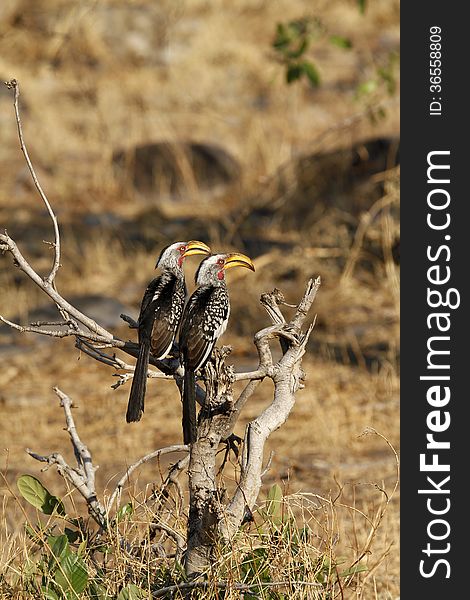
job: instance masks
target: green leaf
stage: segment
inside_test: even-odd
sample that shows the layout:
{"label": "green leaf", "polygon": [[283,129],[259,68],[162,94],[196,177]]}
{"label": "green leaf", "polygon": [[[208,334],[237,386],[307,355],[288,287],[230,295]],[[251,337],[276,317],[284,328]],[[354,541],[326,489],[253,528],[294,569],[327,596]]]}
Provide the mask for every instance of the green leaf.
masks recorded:
{"label": "green leaf", "polygon": [[292,64],[288,65],[286,73],[286,80],[288,84],[290,84],[295,81],[301,77],[303,72],[302,67],[297,63]]}
{"label": "green leaf", "polygon": [[135,585],[134,584],[130,584],[123,588],[120,592],[116,600],[143,600],[146,596],[145,592]]}
{"label": "green leaf", "polygon": [[105,600],[110,598],[105,588],[94,581],[91,581],[88,590],[88,594],[91,600]]}
{"label": "green leaf", "polygon": [[307,34],[310,22],[309,18],[301,18],[303,19],[294,20],[290,21],[288,25],[289,29],[294,37],[299,37]]}
{"label": "green leaf", "polygon": [[51,495],[49,499],[48,500],[48,512],[42,511],[46,514],[52,514],[55,510],[59,515],[64,516],[66,515],[66,511],[64,506],[62,502],[58,497],[54,496]]}
{"label": "green leaf", "polygon": [[282,513],[282,500],[283,496],[281,487],[277,484],[274,484],[270,489],[268,493],[266,504],[266,510],[267,514],[271,517],[275,517],[279,518]]}
{"label": "green leaf", "polygon": [[41,588],[42,595],[41,598],[45,600],[60,600],[60,598],[58,594],[52,589],[48,587],[43,585]]}
{"label": "green leaf", "polygon": [[348,49],[352,48],[352,41],[347,38],[340,36],[336,35],[332,35],[329,39],[330,43],[341,48]]}
{"label": "green leaf", "polygon": [[276,36],[272,44],[275,49],[280,50],[284,48],[289,44],[291,40],[291,36],[289,34],[287,27],[282,23],[278,23],[276,30]]}
{"label": "green leaf", "polygon": [[84,556],[87,550],[88,541],[86,538],[82,540],[77,550],[77,554],[80,556]]}
{"label": "green leaf", "polygon": [[72,543],[76,542],[79,538],[80,536],[80,532],[71,529],[66,527],[64,531],[65,534],[69,542]]}
{"label": "green leaf", "polygon": [[269,550],[265,547],[260,547],[255,549],[244,557],[242,563],[241,562],[242,573],[251,580],[257,580],[267,582],[271,581],[270,572]]}
{"label": "green leaf", "polygon": [[304,61],[301,65],[303,73],[307,76],[312,87],[317,87],[320,83],[320,76],[315,66],[310,62]]}
{"label": "green leaf", "polygon": [[17,481],[17,486],[21,494],[31,505],[40,510],[45,514],[50,515],[56,510],[58,514],[65,515],[65,509],[60,499],[50,494],[50,493],[39,480],[32,476],[28,475],[21,475]]}
{"label": "green leaf", "polygon": [[61,561],[60,566],[55,575],[55,580],[65,593],[71,591],[78,596],[83,592],[87,585],[88,580],[88,576],[86,564],[78,555],[72,553],[65,556]]}
{"label": "green leaf", "polygon": [[17,481],[17,486],[21,494],[30,504],[39,509],[42,510],[44,506],[48,505],[48,499],[51,495],[47,489],[42,484],[39,480],[32,476],[28,475],[21,475]]}
{"label": "green leaf", "polygon": [[132,514],[133,512],[133,507],[131,502],[128,502],[128,503],[124,505],[120,508],[116,514],[116,522],[118,523],[122,521],[125,517]]}
{"label": "green leaf", "polygon": [[359,564],[345,570],[338,575],[341,577],[345,577],[353,575],[362,572],[368,571],[368,567],[367,566]]}
{"label": "green leaf", "polygon": [[53,557],[55,557],[55,560],[53,560],[53,565],[57,565],[67,555],[71,553],[69,547],[69,542],[67,536],[65,534],[57,536],[49,536],[47,540],[49,546],[51,550]]}
{"label": "green leaf", "polygon": [[378,85],[376,80],[371,79],[367,81],[360,84],[357,88],[357,95],[367,95],[372,93],[377,89]]}

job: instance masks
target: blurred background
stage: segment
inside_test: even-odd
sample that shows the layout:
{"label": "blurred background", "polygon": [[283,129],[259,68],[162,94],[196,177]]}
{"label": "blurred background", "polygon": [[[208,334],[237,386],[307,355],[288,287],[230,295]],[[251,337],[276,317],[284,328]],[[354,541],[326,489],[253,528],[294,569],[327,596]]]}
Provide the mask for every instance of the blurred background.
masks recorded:
{"label": "blurred background", "polygon": [[[398,449],[399,277],[399,1],[360,2],[356,0],[93,0],[3,0],[0,7],[0,79],[18,79],[24,136],[36,173],[59,219],[63,249],[57,288],[68,300],[117,335],[129,340],[137,337],[118,316],[123,312],[137,318],[141,298],[162,247],[176,240],[201,239],[217,249],[237,249],[253,257],[257,272],[229,274],[233,316],[223,342],[234,346],[231,358],[238,369],[251,369],[257,364],[251,337],[269,322],[258,300],[261,293],[279,287],[290,304],[298,302],[310,277],[321,276],[322,284],[314,308],[318,320],[304,362],[308,380],[286,425],[271,436],[267,449],[276,451],[265,483],[282,482],[286,490],[330,494],[343,485],[345,499],[367,515],[375,513],[383,498],[375,483],[390,491],[396,479],[395,459],[382,437],[358,437],[366,427],[374,427]],[[115,380],[111,369],[80,354],[70,339],[58,340],[20,333],[0,326],[0,432],[4,495],[20,473],[40,470],[23,451],[28,446],[40,453],[69,450],[60,409],[51,388],[56,385],[75,399],[77,427],[101,468],[97,473],[98,490],[109,489],[128,464],[157,447],[180,441],[180,405],[176,388],[168,382],[149,381],[145,418],[135,426],[124,423],[128,386],[110,389]],[[0,90],[0,222],[38,272],[47,275],[52,261],[52,225],[34,187],[18,144],[12,93],[3,84]],[[11,255],[0,256],[0,314],[21,324],[57,318],[54,305],[12,264]],[[398,595],[398,500],[396,495],[377,536],[372,562],[382,557],[369,581],[382,599]],[[251,399],[236,432],[242,435],[244,423],[256,416],[270,399],[271,386],[266,382]],[[352,528],[345,515],[340,544],[358,549],[367,524]],[[18,529],[22,518],[14,502],[5,513],[10,532]],[[132,483],[137,489],[152,481],[154,466],[143,467]],[[188,260],[185,268],[190,282],[198,261]],[[52,472],[42,476],[53,487],[61,484]]]}

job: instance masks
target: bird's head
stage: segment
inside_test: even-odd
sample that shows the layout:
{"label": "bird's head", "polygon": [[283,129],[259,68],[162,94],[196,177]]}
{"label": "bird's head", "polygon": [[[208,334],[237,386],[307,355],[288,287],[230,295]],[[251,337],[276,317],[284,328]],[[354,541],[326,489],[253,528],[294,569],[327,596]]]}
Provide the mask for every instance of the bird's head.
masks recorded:
{"label": "bird's head", "polygon": [[224,280],[225,276],[225,271],[230,268],[239,267],[244,267],[249,269],[255,271],[254,265],[251,259],[246,255],[239,253],[226,253],[220,254],[210,255],[202,261],[196,273],[196,283],[199,285],[216,285]]}
{"label": "bird's head", "polygon": [[186,257],[199,254],[206,255],[210,254],[211,250],[204,242],[193,240],[194,241],[182,242],[177,242],[168,246],[162,250],[155,267],[172,270],[181,270],[183,262]]}

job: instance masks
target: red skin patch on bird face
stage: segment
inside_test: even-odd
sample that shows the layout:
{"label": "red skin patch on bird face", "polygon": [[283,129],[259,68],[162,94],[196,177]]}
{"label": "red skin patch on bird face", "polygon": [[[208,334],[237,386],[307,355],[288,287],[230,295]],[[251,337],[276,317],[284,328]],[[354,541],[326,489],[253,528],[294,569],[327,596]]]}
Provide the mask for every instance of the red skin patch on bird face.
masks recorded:
{"label": "red skin patch on bird face", "polygon": [[224,278],[224,272],[222,268],[218,273],[217,276],[219,280],[223,280]]}
{"label": "red skin patch on bird face", "polygon": [[178,266],[181,267],[183,263],[185,256],[184,258],[184,253],[186,250],[186,246],[184,245],[178,248],[180,252],[180,256],[178,260]]}

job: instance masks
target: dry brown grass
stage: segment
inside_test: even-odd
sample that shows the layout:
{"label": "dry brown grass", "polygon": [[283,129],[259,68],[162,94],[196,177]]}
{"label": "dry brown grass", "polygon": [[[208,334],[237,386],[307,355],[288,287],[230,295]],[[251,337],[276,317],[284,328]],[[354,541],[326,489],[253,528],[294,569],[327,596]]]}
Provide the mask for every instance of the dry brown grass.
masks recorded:
{"label": "dry brown grass", "polygon": [[[62,225],[63,257],[57,285],[65,297],[92,292],[118,298],[136,313],[142,290],[151,276],[158,247],[173,233],[155,228],[155,248],[151,252],[112,229],[89,231],[80,225],[87,216],[112,212],[122,219],[135,219],[156,202],[120,188],[110,167],[113,150],[149,141],[188,139],[221,144],[241,162],[242,175],[237,195],[223,196],[217,204],[208,202],[197,189],[182,204],[161,203],[158,208],[166,217],[208,215],[217,224],[227,209],[241,210],[258,196],[268,178],[291,157],[304,152],[342,147],[370,135],[398,134],[397,104],[390,105],[385,119],[373,126],[367,118],[355,120],[348,128],[335,126],[365,107],[353,99],[357,83],[366,80],[398,40],[398,3],[382,0],[370,4],[366,19],[359,15],[354,1],[255,0],[199,0],[147,2],[43,0],[40,11],[34,0],[8,0],[0,10],[0,76],[20,79],[24,131],[34,165]],[[385,191],[392,203],[361,230],[359,217],[331,210],[305,231],[287,230],[282,218],[272,220],[264,238],[289,240],[293,248],[287,255],[275,249],[257,257],[257,275],[231,281],[234,314],[224,342],[234,344],[233,360],[241,369],[253,365],[252,333],[266,322],[258,302],[259,294],[278,285],[290,300],[297,298],[308,276],[321,275],[323,282],[315,307],[319,317],[310,354],[303,360],[308,379],[288,423],[271,437],[266,450],[275,452],[259,506],[271,484],[280,483],[287,498],[285,508],[309,524],[319,537],[302,547],[303,559],[315,571],[314,560],[327,549],[350,564],[366,549],[367,574],[355,575],[344,597],[384,600],[399,597],[398,492],[393,497],[376,532],[374,523],[396,483],[396,459],[383,437],[360,434],[370,426],[398,448],[399,271],[390,251],[399,234],[397,218],[399,171],[389,172]],[[24,452],[26,446],[44,454],[57,450],[72,458],[53,386],[58,385],[77,402],[76,422],[98,465],[97,489],[108,494],[128,464],[154,449],[180,440],[180,404],[173,384],[151,380],[144,421],[133,427],[123,422],[128,388],[113,389],[110,369],[78,354],[71,340],[40,340],[3,331],[0,338],[0,438],[4,454],[1,468],[11,489],[1,483],[0,564],[19,565],[32,552],[23,532],[23,504],[12,497],[17,476],[25,472],[38,475],[39,468]],[[42,273],[51,264],[48,250],[32,232],[48,229],[18,148],[11,98],[0,91],[0,220]],[[324,76],[321,89],[311,92],[303,85],[287,87],[269,48],[276,22],[306,14],[317,16],[334,32],[352,38],[354,52],[321,45],[313,56]],[[27,322],[29,313],[46,301],[3,257],[0,264],[0,314]],[[160,475],[154,463],[142,466],[125,492],[138,503]],[[253,528],[242,533],[238,553],[221,552],[218,567],[236,572],[240,557],[256,541]],[[269,401],[270,385],[266,381],[249,402],[237,432]],[[51,491],[64,497],[64,486],[52,469],[39,476]],[[128,535],[142,535],[143,506],[136,521],[123,524]],[[144,31],[150,47],[137,46],[131,32]],[[225,243],[216,226],[208,231],[216,245]],[[106,25],[109,7],[117,8],[112,29]],[[128,567],[124,561],[116,578],[116,590]],[[120,326],[115,333],[133,339],[134,333]],[[144,24],[138,19],[139,9],[150,15]],[[380,256],[368,256],[370,246],[381,249]],[[179,515],[178,526],[184,535],[184,519]],[[228,488],[235,472],[226,471]],[[288,576],[289,562],[278,572]],[[355,239],[360,252],[351,254]],[[332,359],[344,355],[343,365]],[[370,366],[369,356],[379,358]]]}

